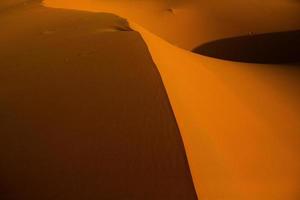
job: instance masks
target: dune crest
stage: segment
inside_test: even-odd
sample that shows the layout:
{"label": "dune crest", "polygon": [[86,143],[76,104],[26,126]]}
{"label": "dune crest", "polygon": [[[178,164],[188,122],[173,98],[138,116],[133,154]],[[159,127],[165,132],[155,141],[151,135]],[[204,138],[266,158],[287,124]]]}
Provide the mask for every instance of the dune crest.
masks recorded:
{"label": "dune crest", "polygon": [[294,199],[299,195],[298,183],[300,160],[297,155],[299,154],[299,130],[300,126],[298,122],[300,108],[299,103],[300,95],[299,83],[300,69],[298,65],[263,65],[226,62],[197,55],[173,46],[139,26],[131,23],[132,27],[141,33],[149,48],[154,60],[160,71],[172,105],[184,141],[191,170],[199,199],[241,199],[246,200],[259,199],[263,200],[270,199]]}

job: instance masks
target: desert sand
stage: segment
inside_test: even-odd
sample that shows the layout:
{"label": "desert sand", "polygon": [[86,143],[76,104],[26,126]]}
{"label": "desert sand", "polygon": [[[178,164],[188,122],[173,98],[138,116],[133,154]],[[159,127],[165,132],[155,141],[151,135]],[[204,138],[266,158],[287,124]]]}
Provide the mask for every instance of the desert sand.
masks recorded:
{"label": "desert sand", "polygon": [[[299,52],[300,6],[298,1],[270,0],[262,2],[255,0],[241,2],[236,0],[212,1],[169,1],[147,0],[143,1],[125,0],[98,1],[94,0],[47,0],[42,3],[47,8],[41,8],[40,17],[51,11],[50,17],[56,16],[53,27],[68,27],[72,24],[73,30],[62,33],[57,43],[49,42],[53,48],[61,47],[61,53],[56,49],[47,54],[39,49],[38,54],[41,62],[47,61],[48,71],[33,71],[31,75],[35,81],[27,76],[22,76],[24,68],[5,67],[2,84],[5,95],[11,98],[6,101],[19,106],[15,110],[27,115],[21,117],[24,126],[33,123],[30,138],[25,144],[41,138],[50,147],[43,150],[51,155],[43,163],[49,162],[53,166],[42,168],[49,170],[62,170],[55,167],[57,162],[66,162],[69,168],[62,168],[68,177],[79,171],[75,185],[58,187],[71,187],[74,198],[84,180],[88,180],[96,174],[99,179],[87,182],[83,190],[90,194],[91,199],[99,197],[105,199],[110,192],[114,194],[113,199],[164,199],[247,200],[297,200],[300,195],[300,161],[299,157],[300,111],[300,79]],[[10,64],[13,58],[31,57],[19,48],[31,46],[32,40],[22,45],[20,36],[33,36],[31,32],[17,33],[24,30],[23,23],[24,17],[15,17],[21,12],[14,9],[0,17],[5,22],[15,21],[14,25],[7,23],[7,32],[2,33],[6,46],[2,53]],[[105,111],[94,109],[100,105],[114,118],[112,107],[119,103],[123,111],[123,118],[109,132],[113,134],[107,142],[95,142],[104,135],[95,135],[95,131],[104,129],[94,117],[92,122],[86,122],[90,115],[96,116]],[[126,181],[116,185],[116,180],[106,180],[113,177],[103,173],[94,162],[111,161],[112,153],[124,150],[123,165],[113,167],[117,172],[121,167],[125,172],[129,170]],[[96,23],[107,22],[101,29],[101,34],[89,39],[90,43],[80,33],[84,30],[95,30],[82,21],[75,21],[73,14],[69,19],[52,13],[64,8],[60,12],[77,13],[69,9],[94,12],[85,14]],[[71,51],[74,47],[66,48],[75,42],[65,41],[72,37],[76,31],[76,44],[81,44],[76,50],[81,50],[83,44],[88,46],[109,44],[97,48],[89,62],[82,63],[85,59],[70,57],[76,61],[69,64],[62,64],[66,56],[65,50]],[[101,68],[87,74],[78,69],[76,83],[80,85],[74,88],[69,72],[64,72],[61,68],[72,67],[78,63],[88,66],[98,63],[98,67],[105,63],[111,68],[116,62],[127,68],[120,73],[119,68],[113,69],[109,75],[100,73]],[[34,93],[24,107],[24,99],[15,98],[26,90],[33,92],[46,82],[44,79],[55,83],[47,85],[42,97]],[[7,164],[3,172],[15,173],[24,156],[15,150],[19,158]],[[152,152],[150,156],[140,155],[131,168],[127,161],[134,156],[133,145],[145,141],[135,151]],[[127,148],[115,147],[122,140],[118,127],[130,134]],[[89,138],[87,143],[78,130],[76,139],[72,139],[71,145],[66,142],[72,134],[69,129],[79,128]],[[55,126],[63,129],[64,136],[47,134],[44,139],[39,130],[55,130]],[[133,62],[151,66],[152,70],[158,69],[163,82],[162,84],[157,73],[147,71],[143,68],[135,70]],[[146,165],[136,174],[134,170],[142,160],[154,165],[152,173],[148,174]],[[95,20],[95,16],[111,15],[103,12],[114,14],[128,20],[114,21],[110,16],[108,21],[103,19]],[[96,91],[102,82],[98,79],[100,75],[108,85],[101,93],[89,92],[91,84]],[[66,105],[46,106],[53,97],[65,99]],[[96,192],[102,175],[109,184],[100,194]],[[107,95],[115,98],[114,103],[105,104],[95,104]],[[130,85],[123,76],[134,71],[137,77]],[[124,80],[113,91],[126,91],[111,94],[111,81]],[[54,119],[62,113],[74,120],[65,121],[63,116],[50,124],[51,112]],[[4,143],[11,146],[18,141],[15,134],[7,134],[10,142]],[[29,84],[24,90],[12,89],[15,84],[20,82]],[[131,119],[128,111],[134,103],[134,110],[141,115]],[[88,168],[81,168],[83,162],[78,162],[78,154],[87,159]],[[13,80],[8,71],[19,73],[22,79]],[[7,188],[15,188],[18,180],[7,181]],[[84,107],[82,98],[93,99],[89,107]],[[138,185],[134,182],[141,177],[151,182]],[[168,179],[161,178],[157,175],[170,170],[174,176],[164,174]],[[45,28],[44,35],[53,35],[53,28]],[[8,133],[12,126],[19,130],[20,123],[9,126],[4,130]],[[131,96],[140,95],[141,101],[132,102]],[[185,152],[193,180],[192,185],[185,157]],[[48,70],[59,64],[60,69],[53,70],[51,77]],[[152,126],[144,122],[145,116],[156,125]],[[88,145],[92,140],[92,145],[74,150],[74,146]],[[37,25],[33,24],[31,29],[26,25],[25,30],[37,30]],[[38,72],[47,74],[39,79],[35,79]],[[57,149],[58,158],[53,156],[52,147]],[[5,116],[9,123],[15,122],[14,118]],[[118,161],[107,164],[106,169],[111,165],[123,163]],[[26,189],[22,188],[17,191],[32,191],[30,186]],[[65,85],[64,91],[53,85]],[[53,59],[57,54],[62,57],[60,61]],[[167,159],[165,147],[172,156]],[[109,128],[113,122],[105,118]],[[58,199],[66,199],[64,191]],[[149,131],[149,138],[145,138],[145,130]],[[83,80],[88,81],[83,88],[81,84]],[[38,106],[49,109],[45,113]],[[95,147],[104,145],[104,151]],[[12,166],[16,167],[14,172],[8,170]],[[3,155],[13,160],[5,151]],[[75,162],[75,172],[70,172]],[[141,83],[138,90],[132,88]],[[29,166],[25,169],[33,170],[34,166]],[[70,161],[64,160],[69,153]],[[104,37],[102,31],[111,36]],[[22,171],[20,176],[27,180]],[[85,157],[91,151],[93,156]],[[128,183],[135,187],[128,189]],[[79,106],[82,113],[77,115]],[[182,137],[185,150],[182,145],[180,136]],[[68,179],[63,184],[72,183]],[[30,151],[42,148],[37,146]],[[197,198],[194,193],[193,186],[196,190]],[[55,94],[50,99],[48,94]],[[36,178],[36,185],[41,181]],[[97,156],[105,154],[105,158]],[[129,34],[134,34],[130,40]],[[8,174],[5,180],[10,180]],[[128,34],[122,38],[121,34]],[[139,134],[141,140],[136,139]],[[36,155],[31,152],[29,156]],[[168,96],[164,92],[164,86]],[[45,185],[39,187],[45,189]]]}
{"label": "desert sand", "polygon": [[98,199],[197,199],[178,127],[159,74],[141,37],[137,32],[132,31],[125,20],[112,14],[102,14],[47,8],[33,2],[27,2],[5,9],[0,15],[1,32],[0,37],[1,48],[0,53],[0,120],[0,199],[4,200],[79,199],[77,200]]}

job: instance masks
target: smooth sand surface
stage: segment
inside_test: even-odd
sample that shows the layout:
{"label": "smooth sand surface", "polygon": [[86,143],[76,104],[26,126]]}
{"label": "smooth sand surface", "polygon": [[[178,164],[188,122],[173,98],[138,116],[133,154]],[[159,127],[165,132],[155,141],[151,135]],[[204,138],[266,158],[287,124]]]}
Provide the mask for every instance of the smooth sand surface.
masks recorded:
{"label": "smooth sand surface", "polygon": [[82,12],[47,8],[28,2],[15,7],[8,6],[0,14],[0,142],[0,200],[42,200],[51,199],[60,200],[76,199],[80,200],[155,199],[188,199],[197,199],[177,124],[160,77],[144,42],[139,34],[131,30],[125,20],[111,14]]}
{"label": "smooth sand surface", "polygon": [[[242,36],[276,32],[300,30],[299,1],[273,0],[260,1],[256,0],[242,1],[232,0],[216,1],[116,1],[98,1],[94,0],[86,1],[66,1],[46,0],[45,5],[49,6],[83,10],[112,12],[130,20],[131,27],[141,33],[161,74],[171,102],[184,142],[194,182],[199,199],[217,200],[221,199],[230,200],[287,200],[295,200],[299,198],[300,185],[299,132],[300,107],[299,103],[300,97],[300,69],[299,64],[250,64],[226,61],[204,57],[176,47],[177,46],[190,50],[214,40]],[[293,43],[285,44],[294,48]]]}
{"label": "smooth sand surface", "polygon": [[228,62],[200,56],[175,47],[169,44],[135,24],[131,24],[133,28],[141,32],[161,73],[166,88],[183,138],[194,182],[199,199],[254,200],[274,200],[296,200],[299,196],[300,158],[299,160],[300,108],[299,102],[300,98],[300,65],[269,65]]}

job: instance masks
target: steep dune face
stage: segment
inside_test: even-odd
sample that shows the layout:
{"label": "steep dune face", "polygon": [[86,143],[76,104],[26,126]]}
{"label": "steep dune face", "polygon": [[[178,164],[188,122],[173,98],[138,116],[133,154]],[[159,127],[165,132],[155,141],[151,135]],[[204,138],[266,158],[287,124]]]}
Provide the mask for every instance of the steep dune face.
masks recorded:
{"label": "steep dune face", "polygon": [[189,162],[199,199],[224,199],[228,200],[237,199],[250,200],[255,199],[264,200],[268,199],[293,200],[299,197],[299,181],[300,173],[299,144],[300,93],[299,82],[300,70],[299,65],[265,65],[234,63],[211,59],[196,55],[170,45],[156,36],[136,25],[131,25],[141,32],[161,73],[171,101],[184,140]]}
{"label": "steep dune face", "polygon": [[255,0],[242,1],[236,0],[224,0],[220,1],[216,0],[207,1],[189,0],[164,0],[160,1],[156,0],[146,0],[142,1],[128,0],[121,1],[115,0],[76,0],[72,1],[50,0],[46,0],[44,5],[56,7],[63,7],[83,10],[111,12],[124,17],[141,25],[150,31],[177,46],[190,50],[208,41],[243,35],[248,35],[248,33],[261,33],[293,30],[300,29],[300,6],[299,2],[290,0],[267,0],[263,1]]}

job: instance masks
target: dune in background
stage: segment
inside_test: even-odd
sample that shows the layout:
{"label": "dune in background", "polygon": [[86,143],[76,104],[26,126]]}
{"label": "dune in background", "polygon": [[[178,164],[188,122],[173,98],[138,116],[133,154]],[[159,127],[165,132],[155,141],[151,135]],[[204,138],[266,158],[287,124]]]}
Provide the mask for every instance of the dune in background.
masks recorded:
{"label": "dune in background", "polygon": [[43,1],[46,6],[93,11],[97,11],[114,13],[142,26],[151,32],[166,40],[174,45],[190,50],[195,48],[204,43],[214,40],[238,36],[247,35],[250,33],[263,33],[295,30],[300,28],[300,2],[296,0],[248,0],[246,1],[232,0],[140,0],[51,0]]}
{"label": "dune in background", "polygon": [[300,124],[299,85],[300,68],[298,64],[251,64],[232,62],[209,58],[186,51],[175,46],[191,49],[213,40],[246,35],[294,30],[299,29],[299,2],[278,0],[274,1],[198,1],[177,1],[175,5],[170,1],[71,1],[63,1],[47,0],[44,5],[64,8],[111,12],[115,13],[129,20],[132,28],[139,31],[142,35],[161,74],[171,102],[184,142],[192,174],[199,199],[241,199],[246,200],[261,199],[294,200],[299,197],[300,185],[299,181],[300,175],[299,145]]}

